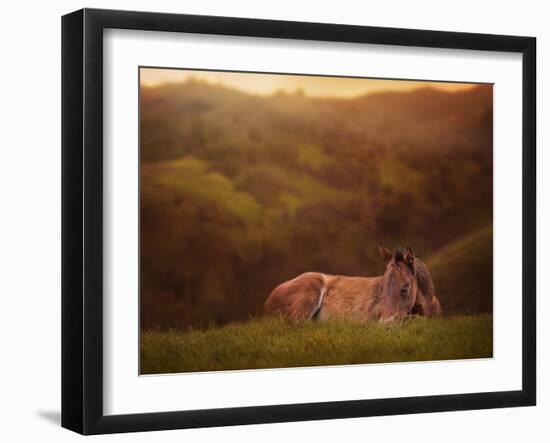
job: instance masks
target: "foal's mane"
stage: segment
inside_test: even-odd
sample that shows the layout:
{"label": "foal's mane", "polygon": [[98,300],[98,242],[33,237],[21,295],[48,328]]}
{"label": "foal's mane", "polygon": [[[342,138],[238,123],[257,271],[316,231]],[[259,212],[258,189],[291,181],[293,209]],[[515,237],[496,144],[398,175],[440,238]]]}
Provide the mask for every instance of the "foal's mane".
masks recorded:
{"label": "foal's mane", "polygon": [[415,270],[418,288],[423,295],[430,301],[434,294],[434,289],[433,280],[431,275],[425,263],[418,258],[415,258]]}

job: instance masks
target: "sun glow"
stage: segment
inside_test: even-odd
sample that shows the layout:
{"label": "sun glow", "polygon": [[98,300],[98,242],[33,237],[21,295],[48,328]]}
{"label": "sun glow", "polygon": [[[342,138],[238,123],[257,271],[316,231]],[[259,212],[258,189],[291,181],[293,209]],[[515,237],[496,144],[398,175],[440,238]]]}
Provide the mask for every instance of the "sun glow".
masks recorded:
{"label": "sun glow", "polygon": [[271,95],[278,92],[291,93],[299,92],[309,96],[324,97],[354,97],[374,92],[391,91],[404,91],[428,87],[451,92],[472,88],[476,84],[466,83],[419,81],[359,78],[301,75],[271,74],[210,71],[156,68],[141,68],[140,73],[141,86],[153,87],[166,83],[176,83],[185,82],[191,79],[224,86],[240,90],[247,93],[262,95]]}

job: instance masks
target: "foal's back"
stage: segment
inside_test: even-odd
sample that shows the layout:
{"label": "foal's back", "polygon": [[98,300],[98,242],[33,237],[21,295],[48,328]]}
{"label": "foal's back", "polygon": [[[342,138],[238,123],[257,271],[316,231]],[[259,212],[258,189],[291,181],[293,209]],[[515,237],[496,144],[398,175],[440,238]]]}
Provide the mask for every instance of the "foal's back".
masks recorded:
{"label": "foal's back", "polygon": [[375,319],[376,315],[375,309],[377,297],[379,296],[381,277],[358,277],[336,276],[313,272],[307,272],[276,287],[271,293],[264,306],[265,312],[269,314],[278,314],[290,319],[299,321],[314,318],[323,319],[349,317],[365,320]]}

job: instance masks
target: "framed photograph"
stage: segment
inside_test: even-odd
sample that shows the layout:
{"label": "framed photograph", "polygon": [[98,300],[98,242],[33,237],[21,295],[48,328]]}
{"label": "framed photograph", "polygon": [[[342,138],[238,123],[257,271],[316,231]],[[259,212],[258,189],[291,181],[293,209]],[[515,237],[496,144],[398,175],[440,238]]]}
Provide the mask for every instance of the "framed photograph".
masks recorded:
{"label": "framed photograph", "polygon": [[93,434],[536,405],[536,259],[535,38],[236,18],[83,9],[62,18],[62,287],[62,426],[83,434]]}

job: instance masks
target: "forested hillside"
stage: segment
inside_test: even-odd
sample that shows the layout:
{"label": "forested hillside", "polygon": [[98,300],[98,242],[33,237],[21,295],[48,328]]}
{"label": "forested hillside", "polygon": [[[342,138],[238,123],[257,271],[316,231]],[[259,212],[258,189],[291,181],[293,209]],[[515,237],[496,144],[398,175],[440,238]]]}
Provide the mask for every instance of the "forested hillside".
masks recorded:
{"label": "forested hillside", "polygon": [[[246,319],[257,312],[274,285],[309,270],[350,275],[374,275],[384,269],[375,252],[378,239],[392,247],[411,245],[419,256],[426,258],[447,245],[492,224],[492,87],[486,85],[455,93],[426,88],[405,92],[383,92],[350,99],[307,97],[303,93],[256,96],[209,83],[194,81],[141,88],[141,317],[143,326],[201,327]],[[465,271],[463,278],[480,278]]]}

